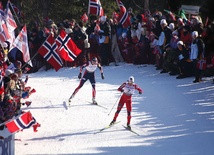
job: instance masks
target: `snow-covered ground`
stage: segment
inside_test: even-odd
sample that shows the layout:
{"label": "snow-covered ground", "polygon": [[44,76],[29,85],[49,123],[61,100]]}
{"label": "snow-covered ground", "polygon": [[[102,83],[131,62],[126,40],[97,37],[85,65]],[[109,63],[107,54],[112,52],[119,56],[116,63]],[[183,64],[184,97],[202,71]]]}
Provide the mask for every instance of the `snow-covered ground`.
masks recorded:
{"label": "snow-covered ground", "polygon": [[[102,80],[98,69],[96,72],[96,77],[97,103],[107,108],[104,108],[90,104],[92,97],[91,86],[88,80],[72,101],[71,107],[67,107],[67,101],[71,94],[80,82],[77,76],[79,72],[79,68],[63,68],[56,72],[54,70],[42,71],[29,75],[29,80],[28,85],[36,89],[36,93],[32,94],[29,99],[33,101],[30,107],[24,111],[30,111],[32,114],[41,125],[41,126],[35,134],[32,128],[17,133],[15,137],[23,141],[15,141],[15,155],[64,154],[68,155],[91,154],[114,155],[214,155],[214,85],[211,78],[204,78],[204,81],[200,83],[192,83],[193,77],[182,79],[178,79],[168,74],[161,74],[155,69],[154,65],[142,65],[122,64],[119,66],[112,66],[104,67],[105,80]],[[126,108],[124,107],[118,118],[119,123],[112,127],[100,133],[96,133],[100,129],[106,126],[112,121],[120,94],[116,89],[132,75],[135,77],[135,82],[145,91],[141,96],[136,91],[133,97],[133,108],[131,124],[133,130],[140,134],[140,137],[125,129],[122,125],[126,125]]]}

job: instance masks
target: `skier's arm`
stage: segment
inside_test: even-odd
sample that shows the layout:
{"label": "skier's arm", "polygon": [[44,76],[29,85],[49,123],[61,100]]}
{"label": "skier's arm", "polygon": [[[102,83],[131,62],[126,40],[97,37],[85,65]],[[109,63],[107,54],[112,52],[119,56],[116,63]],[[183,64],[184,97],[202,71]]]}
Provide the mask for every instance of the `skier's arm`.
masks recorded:
{"label": "skier's arm", "polygon": [[102,65],[101,67],[100,62],[97,66],[99,69],[101,74],[101,78],[104,79],[104,75]]}
{"label": "skier's arm", "polygon": [[86,64],[85,64],[80,67],[80,71],[78,75],[78,79],[81,79],[82,75],[82,73],[83,69],[88,65]]}
{"label": "skier's arm", "polygon": [[125,87],[126,83],[125,81],[118,89],[118,91],[123,92],[123,88]]}
{"label": "skier's arm", "polygon": [[82,73],[83,69],[88,65],[86,64],[85,64],[81,66],[80,69],[80,73]]}
{"label": "skier's arm", "polygon": [[144,93],[143,92],[143,91],[139,86],[135,84],[135,88],[139,93],[140,94]]}

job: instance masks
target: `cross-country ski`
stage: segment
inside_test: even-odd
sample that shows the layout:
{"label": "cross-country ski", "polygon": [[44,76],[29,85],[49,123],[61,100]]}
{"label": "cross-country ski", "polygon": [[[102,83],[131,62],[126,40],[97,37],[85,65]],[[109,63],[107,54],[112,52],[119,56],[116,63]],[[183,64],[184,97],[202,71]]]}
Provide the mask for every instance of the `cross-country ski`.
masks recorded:
{"label": "cross-country ski", "polygon": [[108,129],[121,122],[119,121],[117,122],[114,123],[114,124],[106,126],[106,127],[100,129],[96,132],[94,133],[96,134]]}
{"label": "cross-country ski", "polygon": [[139,136],[141,135],[139,134],[131,128],[128,127],[124,125],[122,125],[125,129]]}

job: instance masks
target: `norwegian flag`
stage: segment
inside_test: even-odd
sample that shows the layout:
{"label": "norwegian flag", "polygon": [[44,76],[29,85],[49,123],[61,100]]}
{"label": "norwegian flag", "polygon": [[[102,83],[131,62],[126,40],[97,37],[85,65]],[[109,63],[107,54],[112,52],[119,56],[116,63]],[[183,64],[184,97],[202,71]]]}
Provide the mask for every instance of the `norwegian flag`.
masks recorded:
{"label": "norwegian flag", "polygon": [[24,129],[29,129],[27,128],[33,127],[38,124],[35,119],[32,115],[30,111],[26,112],[25,112],[22,114],[17,118],[5,124],[9,132],[12,133],[12,134]]}
{"label": "norwegian flag", "polygon": [[103,16],[104,15],[104,11],[101,5],[100,0],[89,0],[88,14],[96,15],[99,16]]}
{"label": "norwegian flag", "polygon": [[81,18],[81,19],[85,24],[88,20],[88,17],[86,13],[84,13]]}
{"label": "norwegian flag", "polygon": [[7,27],[9,32],[13,32],[17,27],[17,25],[11,12],[9,5],[11,5],[11,4],[8,0],[7,6],[5,12],[5,18]]}
{"label": "norwegian flag", "polygon": [[122,27],[128,28],[126,27],[130,26],[130,21],[128,13],[125,7],[121,1],[120,0],[116,0],[118,6],[120,10],[120,13],[118,19],[119,23],[120,23],[124,26]]}
{"label": "norwegian flag", "polygon": [[46,41],[43,44],[39,49],[38,52],[42,55],[44,59],[52,65],[57,72],[61,67],[62,69],[63,63],[60,57],[57,52],[57,45],[55,41],[55,40],[51,34],[47,37]]}
{"label": "norwegian flag", "polygon": [[19,49],[22,53],[23,54],[23,58],[24,62],[26,62],[30,65],[32,66],[32,61],[31,63],[30,56],[28,42],[27,32],[26,25],[22,28],[22,29],[19,34],[14,41],[12,45],[12,48],[15,47]]}
{"label": "norwegian flag", "polygon": [[66,33],[64,30],[61,30],[60,33],[56,39],[56,43],[58,46],[58,52],[61,57],[66,61],[71,61],[71,62],[75,60],[77,56],[81,53],[81,51],[72,40]]}

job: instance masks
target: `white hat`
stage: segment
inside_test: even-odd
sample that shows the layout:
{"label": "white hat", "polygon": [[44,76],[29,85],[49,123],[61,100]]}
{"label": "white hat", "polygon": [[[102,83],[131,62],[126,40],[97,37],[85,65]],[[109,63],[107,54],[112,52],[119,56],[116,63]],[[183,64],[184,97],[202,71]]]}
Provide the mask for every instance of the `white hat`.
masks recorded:
{"label": "white hat", "polygon": [[169,29],[172,30],[174,30],[175,26],[174,23],[170,23],[169,25]]}
{"label": "white hat", "polygon": [[105,22],[106,20],[106,16],[101,16],[100,21]]}
{"label": "white hat", "polygon": [[73,33],[73,30],[70,28],[66,28],[65,31],[67,34]]}
{"label": "white hat", "polygon": [[178,18],[178,20],[176,21],[183,23],[183,19],[182,18]]}
{"label": "white hat", "polygon": [[183,41],[179,41],[178,40],[177,45],[184,45]]}
{"label": "white hat", "polygon": [[2,45],[3,48],[7,48],[8,46],[9,45],[5,42],[3,42]]}
{"label": "white hat", "polygon": [[130,76],[128,80],[128,82],[130,82],[134,83],[134,77],[132,76]]}
{"label": "white hat", "polygon": [[176,30],[171,33],[174,35],[178,35],[178,31]]}
{"label": "white hat", "polygon": [[8,69],[6,69],[5,72],[5,76],[8,76],[14,73],[12,70]]}
{"label": "white hat", "polygon": [[198,32],[197,31],[193,31],[192,34],[192,36],[198,37]]}
{"label": "white hat", "polygon": [[162,24],[167,25],[168,25],[166,21],[166,19],[162,19],[160,23],[162,26]]}
{"label": "white hat", "polygon": [[127,35],[124,31],[122,34],[122,38],[125,38]]}

